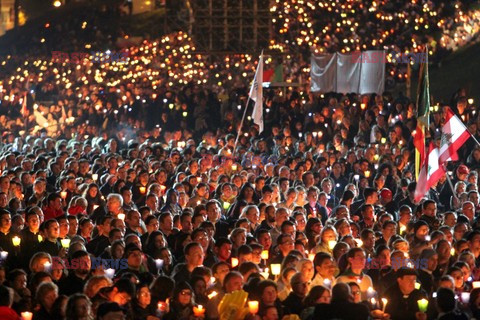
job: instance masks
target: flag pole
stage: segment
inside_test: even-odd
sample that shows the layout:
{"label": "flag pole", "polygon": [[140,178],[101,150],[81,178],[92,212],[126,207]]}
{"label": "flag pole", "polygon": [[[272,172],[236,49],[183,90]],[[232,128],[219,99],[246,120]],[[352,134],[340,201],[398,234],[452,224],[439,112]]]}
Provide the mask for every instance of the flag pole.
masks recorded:
{"label": "flag pole", "polygon": [[239,136],[240,136],[243,125],[243,124],[248,107],[249,103],[251,99],[250,98],[250,94],[247,100],[247,104],[246,102],[245,108],[241,121],[235,142],[234,147],[232,154],[233,159],[235,157],[237,142],[238,144]]}
{"label": "flag pole", "polygon": [[[260,83],[256,85],[258,86],[256,87],[264,85],[263,84],[263,50],[262,50],[255,74],[251,89],[250,90],[248,96],[247,102],[245,108],[240,125],[235,142],[232,157],[235,157],[236,149],[241,132],[241,131],[248,107],[250,100],[253,100],[257,103],[258,99],[257,95],[252,99],[252,93],[256,84],[258,80],[259,72],[260,70]],[[256,108],[255,107],[253,111],[254,113],[254,121],[256,124],[255,117]],[[260,97],[261,101],[262,104],[263,102],[263,97]],[[260,126],[260,134],[263,129],[262,130],[262,126]]]}
{"label": "flag pole", "polygon": [[449,174],[447,170],[446,173],[446,175],[448,183],[452,191],[453,197],[454,195],[455,200],[459,201],[459,200],[455,192],[454,187]]}

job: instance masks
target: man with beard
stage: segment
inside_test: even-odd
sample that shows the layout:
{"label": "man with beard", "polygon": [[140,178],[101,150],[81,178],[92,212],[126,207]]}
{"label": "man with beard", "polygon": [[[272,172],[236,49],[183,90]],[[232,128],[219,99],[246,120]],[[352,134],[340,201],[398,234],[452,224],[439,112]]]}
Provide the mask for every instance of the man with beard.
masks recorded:
{"label": "man with beard", "polygon": [[68,276],[60,281],[59,285],[60,293],[69,296],[76,293],[82,293],[85,282],[86,283],[91,267],[91,260],[89,254],[83,250],[79,250],[74,253],[71,260],[70,267],[71,271]]}

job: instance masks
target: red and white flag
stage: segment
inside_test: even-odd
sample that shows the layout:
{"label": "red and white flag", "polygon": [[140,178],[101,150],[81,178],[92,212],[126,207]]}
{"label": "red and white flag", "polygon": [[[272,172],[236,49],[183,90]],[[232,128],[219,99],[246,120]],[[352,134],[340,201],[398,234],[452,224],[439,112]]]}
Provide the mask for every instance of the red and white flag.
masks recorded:
{"label": "red and white flag", "polygon": [[433,185],[434,186],[438,181],[446,172],[444,168],[441,164],[439,160],[439,149],[434,147],[433,143],[430,143],[428,157],[421,169],[417,183],[417,184],[414,196],[415,203],[421,200]]}
{"label": "red and white flag", "polygon": [[450,108],[447,108],[447,112],[445,124],[442,128],[442,134],[439,153],[440,163],[444,163],[448,161],[454,161],[458,160],[457,152],[462,146],[470,137],[471,135],[461,120],[452,112]]}

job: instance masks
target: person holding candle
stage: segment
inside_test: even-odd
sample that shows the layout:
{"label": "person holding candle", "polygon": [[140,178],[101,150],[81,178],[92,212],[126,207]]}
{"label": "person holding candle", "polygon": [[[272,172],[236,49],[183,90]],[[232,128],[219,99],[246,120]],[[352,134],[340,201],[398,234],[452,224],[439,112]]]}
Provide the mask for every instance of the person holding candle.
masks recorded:
{"label": "person holding candle", "polygon": [[25,217],[26,225],[24,229],[20,233],[21,241],[20,246],[21,258],[25,266],[27,265],[31,257],[35,252],[35,248],[38,244],[40,242],[38,236],[39,235],[40,219],[38,215],[35,210],[30,209],[26,212]]}
{"label": "person holding candle", "polygon": [[313,319],[323,319],[327,320],[332,319],[346,319],[365,320],[369,319],[369,310],[365,305],[352,302],[352,296],[350,286],[346,283],[337,283],[332,289],[330,303],[323,302],[316,304],[313,316]]}
{"label": "person holding candle", "polygon": [[[307,193],[307,199],[308,203],[304,205],[306,212],[307,217],[319,217],[324,225],[328,218],[328,213],[327,208],[321,205],[318,201],[320,190],[314,186],[309,186]],[[310,172],[307,174],[311,174]]]}
{"label": "person holding candle", "polygon": [[11,231],[11,217],[10,212],[4,209],[0,209],[0,248],[1,248],[5,251],[14,253],[14,247],[13,238],[17,235],[12,232]]}
{"label": "person holding candle", "polygon": [[340,275],[337,279],[337,283],[343,282],[347,283],[353,281],[357,281],[361,289],[362,295],[362,299],[367,299],[367,289],[373,287],[372,279],[367,275],[363,273],[363,271],[366,265],[366,257],[364,249],[355,247],[357,248],[352,248],[348,251],[346,256],[348,264],[348,267],[345,272]]}
{"label": "person holding candle", "polygon": [[329,288],[332,288],[336,281],[334,276],[336,269],[335,263],[332,257],[328,253],[322,252],[318,252],[315,256],[313,261],[315,274],[313,279],[310,284],[313,288],[313,286],[323,285]]}
{"label": "person holding candle", "polygon": [[186,282],[181,281],[176,285],[174,290],[173,297],[170,303],[170,310],[161,320],[187,320],[194,316],[193,308],[195,305],[194,295],[191,286]]}
{"label": "person holding candle", "polygon": [[151,293],[148,284],[142,283],[136,286],[136,295],[134,299],[132,308],[133,312],[133,320],[142,320],[154,317],[157,315],[157,310],[153,304],[151,304]]}
{"label": "person holding candle", "polygon": [[320,240],[318,244],[312,249],[313,253],[324,252],[333,255],[333,249],[336,243],[337,238],[338,236],[336,231],[334,227],[332,226],[325,226],[327,227],[323,228],[320,234]]}
{"label": "person holding candle", "polygon": [[132,189],[132,199],[138,207],[145,203],[146,193],[148,185],[149,176],[148,171],[144,170],[143,170],[138,173],[138,174],[135,180],[135,184]]}
{"label": "person holding candle", "polygon": [[99,218],[108,214],[112,216],[113,217],[117,218],[119,213],[122,213],[123,199],[121,195],[117,193],[110,193],[107,197],[106,205],[104,206],[100,206],[93,210],[93,212],[90,217],[93,221],[95,221]]}
{"label": "person holding candle", "polygon": [[197,205],[201,204],[205,204],[208,200],[208,185],[202,182],[198,184],[197,185],[193,191],[193,195],[188,202],[186,206],[189,207],[195,208]]}
{"label": "person holding candle", "polygon": [[65,250],[58,239],[59,235],[59,225],[57,221],[53,219],[49,219],[44,223],[45,227],[45,234],[46,238],[38,244],[37,249],[39,251],[45,252],[53,256],[61,256],[61,257],[65,255]]}
{"label": "person holding candle", "polygon": [[396,283],[391,286],[385,293],[384,296],[389,301],[384,311],[391,315],[391,319],[396,320],[400,320],[415,319],[419,309],[417,301],[427,297],[424,291],[415,288],[415,284],[417,280],[417,273],[414,269],[402,268],[397,271],[397,278]]}

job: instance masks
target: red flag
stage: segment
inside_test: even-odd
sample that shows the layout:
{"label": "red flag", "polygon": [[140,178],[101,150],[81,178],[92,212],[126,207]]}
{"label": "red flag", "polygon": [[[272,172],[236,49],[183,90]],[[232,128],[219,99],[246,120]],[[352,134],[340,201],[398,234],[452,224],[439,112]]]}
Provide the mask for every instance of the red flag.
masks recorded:
{"label": "red flag", "polygon": [[438,181],[445,173],[444,167],[440,164],[439,157],[439,149],[434,147],[433,143],[430,143],[428,156],[421,169],[417,183],[415,194],[414,198],[416,202],[420,201],[422,199],[432,186],[434,186]]}
{"label": "red flag", "polygon": [[442,134],[439,154],[440,162],[442,164],[447,161],[454,161],[458,159],[457,151],[461,148],[464,143],[469,139],[471,135],[465,126],[459,118],[447,107],[447,112],[446,119],[445,123],[442,128]]}

